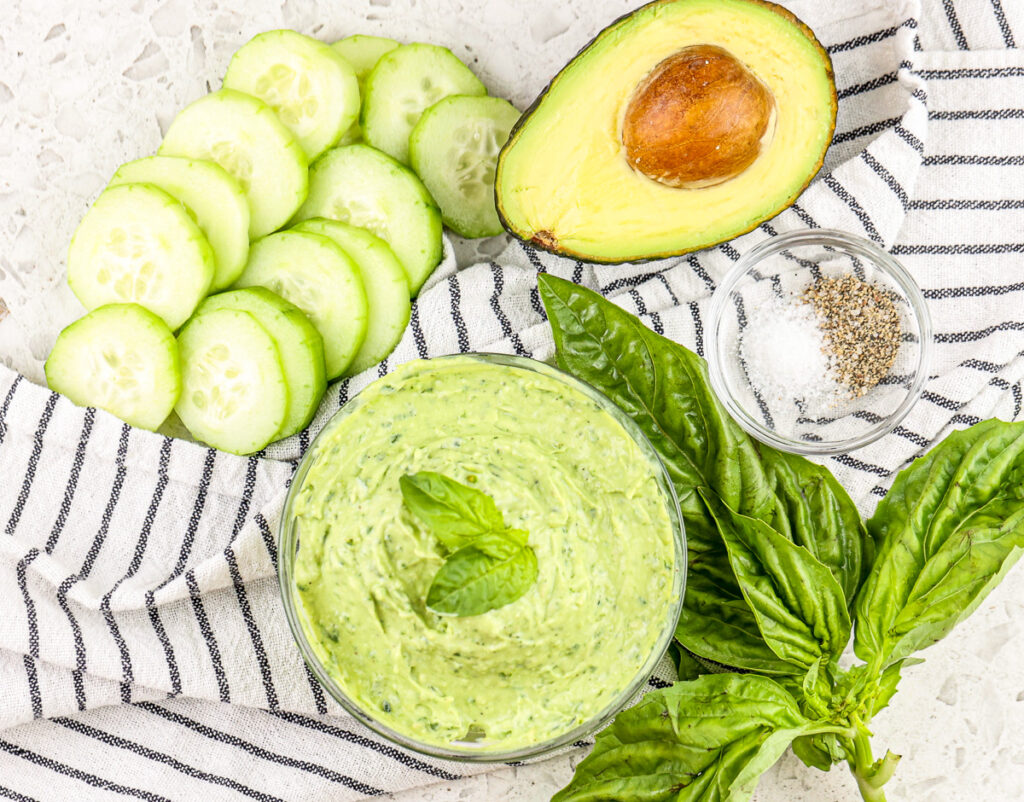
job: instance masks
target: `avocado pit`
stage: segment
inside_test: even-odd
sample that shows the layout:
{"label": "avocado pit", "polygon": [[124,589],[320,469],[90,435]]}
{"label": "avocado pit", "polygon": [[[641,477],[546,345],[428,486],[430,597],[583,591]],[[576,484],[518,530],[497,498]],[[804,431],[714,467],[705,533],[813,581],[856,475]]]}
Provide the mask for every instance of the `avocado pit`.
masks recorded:
{"label": "avocado pit", "polygon": [[726,50],[718,46],[704,44],[686,47],[659,63],[636,88],[629,102],[623,119],[622,140],[626,157],[631,167],[651,179],[667,186],[690,189],[720,184],[740,174],[755,161],[772,133],[775,105],[772,93],[747,67]]}

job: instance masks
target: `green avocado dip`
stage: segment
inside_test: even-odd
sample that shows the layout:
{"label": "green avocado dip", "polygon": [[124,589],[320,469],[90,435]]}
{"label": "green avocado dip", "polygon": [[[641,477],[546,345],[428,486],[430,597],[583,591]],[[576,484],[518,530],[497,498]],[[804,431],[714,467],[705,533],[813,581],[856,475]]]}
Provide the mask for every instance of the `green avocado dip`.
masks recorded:
{"label": "green avocado dip", "polygon": [[[568,733],[601,713],[627,690],[659,643],[678,602],[680,590],[671,500],[659,482],[661,468],[612,414],[554,370],[535,362],[535,370],[470,355],[407,363],[361,392],[317,439],[307,474],[299,477],[291,507],[299,543],[295,558],[293,595],[304,636],[326,672],[353,703],[373,719],[408,739],[431,746],[506,752],[538,745]],[[447,553],[437,539],[403,504],[400,478],[418,471],[434,471],[491,495],[508,526],[527,531],[538,565],[538,578],[518,600],[476,616],[441,615],[427,608],[424,599]]]}

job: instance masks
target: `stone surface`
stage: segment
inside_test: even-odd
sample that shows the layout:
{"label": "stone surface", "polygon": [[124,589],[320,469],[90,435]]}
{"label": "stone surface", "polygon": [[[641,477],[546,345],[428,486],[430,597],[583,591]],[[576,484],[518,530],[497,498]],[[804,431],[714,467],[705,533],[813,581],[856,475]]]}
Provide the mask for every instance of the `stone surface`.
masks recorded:
{"label": "stone surface", "polygon": [[[120,163],[153,152],[176,111],[217,85],[233,51],[258,31],[279,27],[294,28],[330,41],[353,32],[446,44],[477,71],[492,93],[510,98],[521,109],[542,89],[551,75],[604,25],[637,4],[638,0],[465,0],[249,0],[246,4],[205,0],[5,0],[0,6],[0,298],[0,359],[37,380],[56,331],[82,312],[63,282],[65,250],[76,223]],[[905,756],[888,794],[889,802],[1008,802],[1024,797],[1024,640],[1020,636],[1024,602],[1024,572],[1016,570],[960,630],[926,653],[926,664],[910,669],[892,705],[875,720],[877,753],[888,747]],[[580,753],[532,765],[502,768],[470,780],[419,789],[389,798],[397,802],[540,802],[568,781]],[[756,802],[846,802],[860,798],[851,777],[840,767],[824,776],[788,755],[762,780]],[[501,239],[479,243],[455,242],[462,265],[499,252]],[[813,0],[788,4],[812,23],[825,10]]]}

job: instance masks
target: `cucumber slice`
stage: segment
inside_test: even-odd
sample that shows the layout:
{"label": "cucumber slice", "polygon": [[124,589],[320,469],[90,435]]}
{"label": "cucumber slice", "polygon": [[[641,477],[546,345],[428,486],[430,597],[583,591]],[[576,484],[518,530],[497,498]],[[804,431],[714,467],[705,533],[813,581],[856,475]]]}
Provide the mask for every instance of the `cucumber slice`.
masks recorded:
{"label": "cucumber slice", "polygon": [[131,425],[155,431],[170,414],[180,394],[181,382],[177,344],[171,331],[160,317],[137,304],[110,304],[96,309],[68,326],[59,334],[45,365],[46,379],[51,389],[67,396],[77,405],[96,407],[107,411]]}
{"label": "cucumber slice", "polygon": [[348,368],[349,372],[355,374],[377,364],[390,354],[401,338],[409,322],[411,309],[408,281],[404,269],[387,243],[368,231],[345,223],[321,218],[315,218],[299,224],[294,230],[314,233],[330,238],[350,256],[359,270],[368,299],[368,323],[365,340]]}
{"label": "cucumber slice", "polygon": [[175,409],[181,420],[195,438],[215,448],[237,454],[249,454],[264,448],[282,427],[288,412],[289,397],[282,363],[274,340],[251,314],[233,309],[218,309],[192,318],[178,336],[182,369],[182,392]]}
{"label": "cucumber slice", "polygon": [[334,219],[367,229],[388,243],[402,264],[409,279],[410,293],[414,296],[442,258],[442,227],[440,210],[420,180],[409,170],[387,155],[363,143],[331,149],[310,168],[310,195],[294,218],[296,222],[315,217]]}
{"label": "cucumber slice", "polygon": [[404,163],[409,164],[409,135],[424,111],[448,95],[486,95],[486,87],[447,47],[418,43],[398,47],[382,57],[367,79],[361,122],[365,141]]}
{"label": "cucumber slice", "polygon": [[246,268],[235,287],[262,286],[289,301],[304,312],[323,337],[327,378],[333,379],[344,373],[361,347],[367,330],[367,297],[356,266],[346,253],[331,240],[318,234],[284,231],[266,237],[253,244]]}
{"label": "cucumber slice", "polygon": [[248,252],[249,207],[241,187],[223,168],[213,162],[172,157],[157,156],[140,159],[123,165],[114,173],[110,186],[128,183],[148,183],[158,187],[185,205],[208,240],[215,257],[215,269],[211,289],[221,289],[231,284],[239,275],[245,264]]}
{"label": "cucumber slice", "polygon": [[323,338],[301,310],[274,293],[262,287],[253,287],[218,294],[207,298],[199,307],[196,314],[200,315],[219,309],[230,309],[247,312],[254,317],[273,339],[280,355],[289,395],[288,414],[273,440],[283,439],[305,428],[313,417],[326,388]]}
{"label": "cucumber slice", "polygon": [[[353,35],[335,42],[331,46],[353,67],[359,86],[360,97],[365,97],[365,80],[382,56],[399,46],[398,42],[392,39],[367,35]],[[362,130],[357,119],[339,141],[339,144],[352,144],[362,140]]]}
{"label": "cucumber slice", "polygon": [[360,84],[361,90],[366,78],[376,65],[382,56],[400,46],[399,42],[389,38],[357,34],[335,41],[331,46],[338,53],[351,65]]}
{"label": "cucumber slice", "polygon": [[440,101],[425,112],[413,130],[410,139],[410,154],[413,167],[441,208],[444,223],[461,236],[471,238],[494,236],[503,231],[495,206],[494,182],[497,158],[520,114],[510,103],[497,97],[452,96]]}
{"label": "cucumber slice", "polygon": [[110,303],[138,303],[161,317],[172,330],[182,325],[208,291],[214,272],[215,258],[206,238],[179,201],[153,185],[127,184],[106,189],[83,218],[72,239],[68,255],[68,284],[85,308],[91,310]]}
{"label": "cucumber slice", "polygon": [[236,179],[244,192],[250,208],[249,237],[254,239],[276,230],[288,220],[306,197],[308,161],[302,147],[269,106],[257,98],[229,89],[221,89],[195,101],[180,112],[171,125],[158,151],[160,155],[188,157],[216,162]]}
{"label": "cucumber slice", "polygon": [[360,92],[354,70],[347,61],[328,45],[291,30],[274,30],[257,35],[235,53],[224,77],[223,87],[258,97],[270,106],[298,140],[309,160],[313,160],[325,150],[337,143],[342,134],[356,121],[360,110]]}

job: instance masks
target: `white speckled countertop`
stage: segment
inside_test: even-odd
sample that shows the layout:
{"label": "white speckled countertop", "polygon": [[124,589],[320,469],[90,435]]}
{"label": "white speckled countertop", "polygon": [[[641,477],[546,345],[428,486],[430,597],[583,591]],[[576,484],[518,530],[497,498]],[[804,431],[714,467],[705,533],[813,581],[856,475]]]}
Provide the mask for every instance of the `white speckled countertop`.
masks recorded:
{"label": "white speckled countertop", "polygon": [[[447,44],[479,74],[493,94],[508,97],[521,108],[535,96],[553,72],[609,21],[636,5],[636,0],[484,0],[474,3],[457,0],[247,0],[246,4],[203,0],[5,0],[0,6],[0,294],[17,314],[8,316],[0,303],[0,359],[39,381],[53,322],[65,322],[77,315],[77,306],[63,283],[64,249],[79,218],[120,163],[154,151],[176,110],[217,84],[233,51],[257,31],[288,26],[330,41],[356,31]],[[969,799],[1002,802],[1024,798],[1024,572],[1018,569],[990,596],[966,626],[926,653],[927,663],[909,670],[891,707],[876,719],[876,754],[889,747],[905,758],[889,787],[889,800],[952,802]],[[478,777],[394,795],[395,802],[544,801],[570,778],[575,757],[522,767],[505,767]],[[860,798],[850,775],[838,769],[826,776],[807,768],[790,754],[765,776],[755,797],[758,802],[845,802]],[[814,25],[815,2],[791,3]],[[459,244],[460,261],[472,261],[474,248]],[[484,252],[493,253],[501,243],[483,243]]]}

